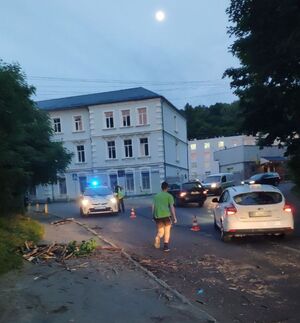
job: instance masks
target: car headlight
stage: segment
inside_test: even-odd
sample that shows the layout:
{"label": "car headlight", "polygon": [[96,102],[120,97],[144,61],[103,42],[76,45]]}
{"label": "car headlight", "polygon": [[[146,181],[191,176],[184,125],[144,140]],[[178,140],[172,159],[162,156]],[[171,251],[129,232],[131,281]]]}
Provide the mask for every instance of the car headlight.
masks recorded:
{"label": "car headlight", "polygon": [[180,195],[180,197],[182,197],[186,196],[187,193],[185,192],[181,192]]}
{"label": "car headlight", "polygon": [[83,199],[81,202],[83,206],[87,206],[89,204],[89,200],[87,199]]}
{"label": "car headlight", "polygon": [[217,186],[217,184],[216,183],[212,183],[211,186],[211,188],[216,188]]}
{"label": "car headlight", "polygon": [[246,183],[243,181],[241,181],[241,184],[244,185]]}
{"label": "car headlight", "polygon": [[249,184],[255,184],[255,182],[256,181],[253,180],[249,181]]}
{"label": "car headlight", "polygon": [[116,202],[117,204],[117,199],[114,197],[113,196],[110,200],[111,202],[115,204]]}

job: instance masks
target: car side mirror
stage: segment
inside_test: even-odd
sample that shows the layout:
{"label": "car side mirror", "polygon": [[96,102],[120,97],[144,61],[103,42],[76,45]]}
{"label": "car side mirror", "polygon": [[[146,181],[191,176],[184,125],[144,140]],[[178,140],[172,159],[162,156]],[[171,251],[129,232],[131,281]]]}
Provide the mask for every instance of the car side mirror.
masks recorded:
{"label": "car side mirror", "polygon": [[213,198],[212,201],[214,203],[219,203],[219,202],[218,198]]}

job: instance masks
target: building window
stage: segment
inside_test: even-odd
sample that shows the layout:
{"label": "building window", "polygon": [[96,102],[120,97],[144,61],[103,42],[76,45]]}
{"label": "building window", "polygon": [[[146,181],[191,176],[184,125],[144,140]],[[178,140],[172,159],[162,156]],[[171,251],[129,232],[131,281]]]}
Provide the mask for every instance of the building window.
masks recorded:
{"label": "building window", "polygon": [[142,189],[143,190],[149,190],[150,188],[150,174],[148,170],[145,170],[141,172]]}
{"label": "building window", "polygon": [[84,163],[85,161],[85,154],[84,145],[78,145],[77,148],[77,158],[79,163]]}
{"label": "building window", "polygon": [[208,142],[204,143],[204,149],[210,149],[210,144],[211,143]]}
{"label": "building window", "polygon": [[122,110],[122,121],[123,127],[129,127],[131,125],[130,114],[130,110]]}
{"label": "building window", "polygon": [[220,149],[224,148],[224,141],[219,141],[218,144],[218,148],[222,148]]}
{"label": "building window", "polygon": [[147,108],[139,108],[137,109],[138,113],[138,125],[147,125]]}
{"label": "building window", "polygon": [[142,157],[149,156],[149,151],[148,138],[140,138],[140,154]]}
{"label": "building window", "polygon": [[61,122],[60,118],[53,118],[53,125],[54,133],[61,133]]}
{"label": "building window", "polygon": [[125,158],[126,156],[126,158],[133,157],[132,141],[131,139],[128,139],[124,140]]}
{"label": "building window", "polygon": [[83,131],[83,127],[82,118],[81,116],[74,116],[74,125],[75,131]]}
{"label": "building window", "polygon": [[190,145],[190,149],[192,150],[196,150],[197,147],[195,143],[194,143]]}
{"label": "building window", "polygon": [[60,195],[66,195],[67,193],[66,179],[64,178],[58,178],[59,190]]}
{"label": "building window", "polygon": [[114,128],[114,121],[113,112],[111,111],[109,112],[105,112],[105,118],[106,124],[106,128]]}
{"label": "building window", "polygon": [[125,176],[125,182],[126,188],[126,192],[134,192],[134,177],[133,173],[126,173]]}
{"label": "building window", "polygon": [[107,142],[108,154],[108,158],[111,159],[116,159],[116,152],[115,141],[109,141]]}

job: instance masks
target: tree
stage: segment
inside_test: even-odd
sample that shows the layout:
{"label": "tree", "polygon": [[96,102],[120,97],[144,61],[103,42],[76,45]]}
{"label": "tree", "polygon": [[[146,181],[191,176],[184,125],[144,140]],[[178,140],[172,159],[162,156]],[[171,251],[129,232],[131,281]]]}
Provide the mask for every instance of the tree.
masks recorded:
{"label": "tree", "polygon": [[255,135],[261,133],[261,146],[272,145],[276,139],[280,146],[285,146],[290,157],[290,167],[295,176],[296,183],[300,186],[300,111],[299,106],[300,96],[300,0],[232,0],[228,10],[229,20],[232,24],[229,28],[230,35],[236,38],[231,48],[232,54],[239,58],[241,66],[237,68],[230,68],[225,71],[224,75],[232,78],[231,85],[240,99],[240,104],[244,118],[243,127],[246,133]]}
{"label": "tree", "polygon": [[242,119],[242,116],[240,115],[240,111],[238,101],[231,104],[217,103],[209,107],[203,106],[198,106],[194,108],[187,103],[184,110],[187,121],[188,127],[188,139],[200,139],[211,138],[221,136],[228,136],[240,134],[240,127]]}
{"label": "tree", "polygon": [[18,64],[6,64],[0,60],[0,193],[0,215],[22,210],[24,194],[29,185],[46,184],[46,183],[56,181],[57,173],[63,172],[71,160],[72,154],[66,151],[62,144],[51,141],[52,130],[50,122],[46,113],[38,109],[30,98],[35,91],[34,87],[27,85],[25,77]]}

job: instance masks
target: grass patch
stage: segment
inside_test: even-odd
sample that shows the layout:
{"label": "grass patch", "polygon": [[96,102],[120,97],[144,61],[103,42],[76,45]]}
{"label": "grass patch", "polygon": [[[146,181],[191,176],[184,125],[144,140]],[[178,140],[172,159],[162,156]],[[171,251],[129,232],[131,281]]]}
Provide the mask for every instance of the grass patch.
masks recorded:
{"label": "grass patch", "polygon": [[17,252],[18,247],[23,246],[25,241],[32,241],[36,243],[41,239],[44,233],[44,229],[42,225],[28,217],[23,216],[19,215],[20,216],[6,217],[0,217],[0,275],[11,270],[20,268],[22,265],[22,255]]}

